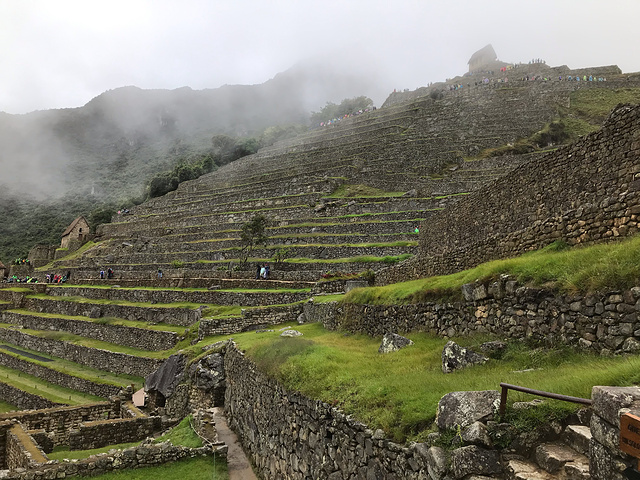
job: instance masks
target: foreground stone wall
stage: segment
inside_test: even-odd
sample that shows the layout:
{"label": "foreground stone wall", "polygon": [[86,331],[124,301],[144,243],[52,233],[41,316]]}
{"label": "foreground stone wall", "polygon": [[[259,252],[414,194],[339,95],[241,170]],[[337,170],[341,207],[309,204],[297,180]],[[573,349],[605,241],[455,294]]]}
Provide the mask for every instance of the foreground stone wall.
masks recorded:
{"label": "foreground stone wall", "polygon": [[249,453],[258,475],[262,478],[303,479],[376,478],[400,478],[414,480],[427,478],[427,447],[423,444],[416,444],[408,448],[385,439],[382,431],[373,432],[364,425],[353,420],[328,404],[310,399],[300,394],[285,389],[261,372],[233,345],[228,345],[225,357],[225,369],[227,377],[227,387],[225,395],[225,407],[230,425],[238,435],[245,449]]}
{"label": "foreground stone wall", "polygon": [[14,412],[0,414],[0,421],[17,420],[28,430],[45,430],[50,436],[53,446],[62,445],[69,445],[69,433],[82,422],[119,418],[120,414],[120,401],[113,402],[101,402],[81,406],[52,408]]}
{"label": "foreground stone wall", "polygon": [[[420,229],[420,262],[415,275],[424,276],[450,273],[472,267],[488,260],[518,255],[527,251],[540,248],[556,240],[563,240],[571,244],[585,244],[623,237],[638,232],[638,215],[640,211],[640,106],[620,106],[613,111],[601,129],[570,145],[532,161],[522,164],[507,175],[463,198],[452,206],[432,216]],[[389,283],[398,280],[390,270],[377,277],[378,283]]]}
{"label": "foreground stone wall", "polygon": [[604,355],[612,353],[634,353],[640,351],[640,286],[626,291],[595,295],[559,295],[548,290],[519,286],[515,280],[505,276],[499,280],[486,285],[480,284],[464,286],[468,300],[450,303],[438,302],[402,305],[374,305],[346,304],[329,306],[307,304],[307,318],[322,321],[325,328],[333,330],[341,329],[373,336],[381,336],[389,332],[429,331],[441,336],[451,337],[479,333],[489,333],[515,339],[528,338],[548,344],[566,344],[590,350]]}
{"label": "foreground stone wall", "polygon": [[33,439],[24,429],[22,425],[14,423],[6,434],[6,439],[5,462],[7,469],[24,469],[32,467],[40,463],[44,463],[48,460],[41,448],[35,443]]}
{"label": "foreground stone wall", "polygon": [[69,432],[69,446],[71,450],[81,450],[97,448],[109,445],[114,445],[142,440],[152,435],[161,429],[162,424],[160,416],[148,417],[126,418],[110,420],[101,420],[90,422],[85,422],[78,425],[76,429]]}
{"label": "foreground stone wall", "polygon": [[593,411],[591,419],[591,427],[592,439],[590,445],[590,472],[592,480],[623,480],[636,477],[623,474],[626,469],[637,468],[639,460],[624,453],[620,450],[620,416],[627,411],[637,416],[640,415],[640,387],[615,387],[595,386],[592,391]]}

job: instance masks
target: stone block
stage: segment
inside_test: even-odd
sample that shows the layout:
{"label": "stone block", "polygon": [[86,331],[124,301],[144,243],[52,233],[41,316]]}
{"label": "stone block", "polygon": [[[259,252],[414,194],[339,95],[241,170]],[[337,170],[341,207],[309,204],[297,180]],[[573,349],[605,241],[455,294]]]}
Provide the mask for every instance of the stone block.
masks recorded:
{"label": "stone block", "polygon": [[601,417],[615,427],[619,429],[619,424],[620,410],[631,407],[633,403],[640,400],[640,387],[621,387],[599,386],[594,386],[592,390],[592,399],[593,403],[592,407],[595,414]]}
{"label": "stone block", "polygon": [[497,474],[502,472],[502,467],[500,461],[500,456],[497,451],[487,450],[471,445],[454,450],[451,454],[451,459],[452,471],[456,479],[460,479],[470,475],[490,475]]}
{"label": "stone block", "polygon": [[466,427],[477,421],[484,421],[492,418],[498,408],[500,399],[500,391],[489,390],[487,391],[470,391],[452,392],[442,397],[438,405],[436,421],[438,428],[445,430],[453,428],[457,426]]}

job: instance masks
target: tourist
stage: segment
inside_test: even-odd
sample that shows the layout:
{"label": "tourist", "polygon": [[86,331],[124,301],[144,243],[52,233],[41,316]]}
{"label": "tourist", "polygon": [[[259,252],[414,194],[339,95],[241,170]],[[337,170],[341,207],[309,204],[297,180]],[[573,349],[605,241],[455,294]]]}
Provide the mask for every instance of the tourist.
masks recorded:
{"label": "tourist", "polygon": [[157,274],[157,278],[160,279],[162,278],[163,274],[162,270],[160,269],[158,269]]}
{"label": "tourist", "polygon": [[265,279],[266,277],[266,267],[264,266],[262,266],[260,270],[260,277],[261,279]]}
{"label": "tourist", "polygon": [[101,269],[99,273],[100,279],[104,279],[104,269]]}
{"label": "tourist", "polygon": [[255,279],[260,279],[261,275],[261,266],[260,264],[256,264],[256,272]]}
{"label": "tourist", "polygon": [[108,279],[112,279],[114,274],[114,272],[112,268],[110,266],[107,270],[107,277]]}
{"label": "tourist", "polygon": [[265,264],[265,279],[268,279],[270,274],[270,268],[269,264]]}

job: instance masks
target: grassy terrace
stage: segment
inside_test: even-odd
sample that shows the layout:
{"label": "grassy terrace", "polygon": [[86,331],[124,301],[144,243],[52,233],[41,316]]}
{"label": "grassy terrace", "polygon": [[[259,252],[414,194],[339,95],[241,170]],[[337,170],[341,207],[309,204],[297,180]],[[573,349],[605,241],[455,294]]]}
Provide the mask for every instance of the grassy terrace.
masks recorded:
{"label": "grassy terrace", "polygon": [[109,325],[129,327],[157,331],[164,331],[173,332],[181,335],[187,333],[189,329],[182,326],[171,325],[159,323],[157,324],[150,324],[146,322],[134,321],[112,317],[88,318],[89,317],[47,313],[41,312],[36,312],[24,309],[12,309],[7,312],[53,319],[64,319],[94,323],[102,325]]}
{"label": "grassy terrace", "polygon": [[[494,359],[485,364],[450,374],[443,374],[441,368],[441,352],[447,340],[420,333],[407,335],[416,343],[409,348],[387,355],[377,354],[381,339],[327,331],[319,324],[309,324],[295,327],[305,335],[297,338],[281,338],[278,331],[258,334],[251,332],[234,334],[233,339],[261,369],[277,379],[287,387],[336,406],[374,428],[380,428],[397,441],[422,440],[430,430],[440,398],[451,391],[498,389],[501,381],[589,399],[592,385],[630,385],[640,381],[640,356],[605,358],[561,348],[553,350],[530,349],[520,343],[513,343],[501,359]],[[551,402],[541,410],[546,418],[565,415],[576,406]],[[489,337],[453,339],[466,346],[474,346]],[[513,393],[509,395],[509,402],[531,399],[523,394]],[[518,418],[519,422],[526,423],[527,419]]]}
{"label": "grassy terrace", "polygon": [[0,348],[0,352],[34,364],[72,376],[92,381],[92,382],[119,386],[126,386],[131,384],[135,384],[137,389],[144,384],[144,378],[123,374],[118,374],[93,368],[75,363],[68,360],[52,356],[44,352],[35,351],[22,347],[14,346],[6,342],[1,343],[7,345],[29,354],[45,358],[51,361],[46,362],[34,359]]}
{"label": "grassy terrace", "polygon": [[37,377],[15,370],[0,365],[0,382],[8,384],[23,391],[43,397],[57,403],[72,405],[79,405],[103,400],[102,398],[73,390],[49,383]]}
{"label": "grassy terrace", "polygon": [[[158,359],[162,359],[166,358],[180,349],[188,346],[192,338],[189,336],[180,342],[172,349],[161,351],[149,351],[120,345],[84,337],[66,332],[46,330],[48,331],[34,330],[21,327],[20,332],[31,335],[52,340],[63,341],[73,344],[90,348],[100,349],[118,353],[122,353],[140,357],[144,357]],[[13,327],[13,325],[0,323],[0,329],[5,329]]]}
{"label": "grassy terrace", "polygon": [[496,278],[501,274],[515,275],[519,281],[530,285],[555,289],[563,293],[591,293],[625,289],[637,285],[640,274],[640,236],[635,236],[620,242],[583,247],[570,248],[565,244],[556,242],[538,251],[532,252],[513,258],[488,262],[475,268],[450,275],[427,278],[380,287],[353,290],[346,296],[345,301],[353,303],[387,304],[410,303],[441,298],[461,298],[461,285],[478,280],[487,280]]}
{"label": "grassy terrace", "polygon": [[[161,303],[139,302],[132,302],[120,300],[96,299],[89,299],[79,296],[52,296],[44,294],[29,295],[29,298],[34,298],[50,300],[102,305],[113,305],[150,308],[173,308],[196,309],[202,305],[201,303],[184,302],[168,303],[169,304]],[[109,289],[109,286],[83,285],[76,285],[69,284],[65,285],[57,285],[53,288],[86,288]],[[141,287],[137,290],[147,288],[152,289],[151,287]]]}

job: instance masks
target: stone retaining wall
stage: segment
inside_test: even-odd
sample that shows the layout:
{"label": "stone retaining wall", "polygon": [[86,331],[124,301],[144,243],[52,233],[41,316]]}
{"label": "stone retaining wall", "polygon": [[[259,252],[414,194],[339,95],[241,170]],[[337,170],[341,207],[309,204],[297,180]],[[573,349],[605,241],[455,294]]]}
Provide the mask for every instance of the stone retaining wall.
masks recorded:
{"label": "stone retaining wall", "polygon": [[119,418],[120,414],[120,401],[113,402],[101,402],[78,406],[53,407],[48,408],[0,414],[0,422],[8,419],[19,421],[28,431],[35,430],[44,430],[49,434],[54,446],[61,445],[69,445],[69,433],[82,422]]}
{"label": "stone retaining wall", "polygon": [[8,312],[1,312],[2,322],[12,324],[19,325],[32,330],[52,330],[68,332],[73,334],[106,342],[150,351],[167,350],[175,346],[179,339],[178,333],[173,332],[147,329],[117,325],[102,324],[88,320],[77,320],[68,318],[46,317],[22,313]]}
{"label": "stone retaining wall", "polygon": [[[180,446],[173,446],[168,442],[158,444],[151,444],[128,448],[111,454],[103,454],[78,460],[58,462],[42,465],[36,468],[24,471],[18,470],[9,471],[4,478],[8,480],[32,480],[36,478],[45,478],[49,479],[76,476],[89,477],[112,471],[125,471],[137,468],[156,466],[186,458],[191,458],[199,456],[209,456],[213,454],[213,450],[209,447],[191,448]],[[226,455],[225,449],[220,449],[217,455]]]}
{"label": "stone retaining wall", "polygon": [[169,303],[178,302],[188,302],[205,304],[257,306],[272,304],[283,304],[292,303],[303,300],[309,295],[305,293],[286,293],[275,290],[271,292],[245,292],[205,291],[148,290],[121,289],[117,288],[109,289],[74,287],[65,287],[48,289],[48,293],[53,296],[80,296],[91,299],[104,299],[120,301]]}
{"label": "stone retaining wall", "polygon": [[227,377],[227,387],[225,397],[225,408],[230,425],[238,435],[260,478],[306,479],[371,478],[398,478],[414,480],[427,478],[427,447],[423,444],[414,444],[410,447],[399,445],[385,439],[381,431],[374,432],[327,404],[310,399],[296,392],[286,390],[259,370],[233,345],[228,345],[225,357],[225,369]]}
{"label": "stone retaining wall", "polygon": [[7,384],[0,382],[0,399],[21,409],[37,409],[48,408],[63,405],[51,401],[38,395],[29,393]]}
{"label": "stone retaining wall", "polygon": [[[152,306],[146,307],[140,307],[125,305],[114,305],[93,303],[81,303],[67,300],[63,298],[25,298],[22,308],[38,312],[89,317],[93,314],[94,318],[106,317],[121,318],[126,320],[147,322],[153,324],[161,323],[173,325],[189,326],[196,322],[200,319],[200,312],[194,309],[180,308],[157,308]],[[131,286],[139,286],[138,282]]]}
{"label": "stone retaining wall", "polygon": [[[307,313],[308,320],[320,319],[326,328],[333,330],[341,329],[376,336],[391,332],[429,331],[441,336],[451,337],[479,333],[488,333],[511,338],[528,338],[548,344],[567,344],[603,354],[640,352],[640,286],[627,291],[585,296],[571,295],[558,295],[543,289],[521,287],[509,277],[504,277],[500,280],[487,285],[480,284],[467,286],[468,300],[450,303],[427,303],[403,305],[378,305],[342,304],[339,308],[322,305],[306,305],[307,310],[320,309],[318,313]],[[332,309],[327,316],[326,309]]]}
{"label": "stone retaining wall", "polygon": [[103,384],[66,374],[29,361],[18,358],[16,356],[0,351],[0,364],[12,369],[36,376],[51,383],[75,390],[105,398],[118,394],[122,387],[108,384]]}
{"label": "stone retaining wall", "polygon": [[114,445],[142,440],[150,436],[161,429],[162,423],[160,417],[155,416],[153,417],[147,417],[127,418],[108,420],[101,420],[90,422],[84,422],[80,424],[73,430],[69,431],[69,446],[71,450],[81,450],[99,448],[109,445]]}
{"label": "stone retaining wall", "polygon": [[600,130],[537,160],[525,163],[515,169],[508,175],[462,199],[448,209],[433,216],[421,227],[420,242],[421,276],[449,273],[469,268],[488,260],[516,255],[542,247],[556,240],[563,240],[571,244],[589,244],[631,235],[639,231],[638,220],[640,209],[640,106],[619,106],[611,114]]}
{"label": "stone retaining wall", "polygon": [[67,342],[39,337],[12,329],[0,328],[0,338],[12,344],[36,351],[44,351],[54,356],[66,359],[101,370],[106,370],[116,373],[123,373],[143,377],[156,370],[162,362],[161,360],[131,355],[94,348],[85,347]]}
{"label": "stone retaining wall", "polygon": [[14,424],[6,434],[6,447],[5,456],[6,468],[11,470],[20,468],[26,469],[47,461],[47,457],[42,450],[20,424]]}
{"label": "stone retaining wall", "polygon": [[294,305],[265,307],[254,309],[242,309],[242,317],[235,317],[215,319],[202,319],[199,326],[198,335],[199,339],[214,335],[224,335],[251,330],[261,327],[289,322],[296,322],[298,317],[303,311],[302,303]]}

